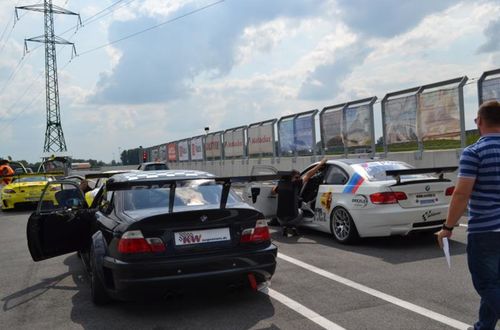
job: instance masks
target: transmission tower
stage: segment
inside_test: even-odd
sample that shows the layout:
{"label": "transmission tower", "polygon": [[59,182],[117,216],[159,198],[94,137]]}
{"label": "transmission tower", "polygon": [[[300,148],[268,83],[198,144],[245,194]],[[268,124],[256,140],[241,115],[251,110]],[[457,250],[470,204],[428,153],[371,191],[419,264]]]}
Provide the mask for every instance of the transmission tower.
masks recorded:
{"label": "transmission tower", "polygon": [[36,42],[45,44],[45,62],[46,84],[46,129],[44,147],[44,153],[61,152],[66,152],[67,148],[61,124],[58,82],[56,51],[56,44],[60,44],[71,45],[73,50],[72,55],[76,53],[74,44],[54,34],[54,14],[77,15],[81,26],[81,22],[79,14],[67,10],[61,7],[52,4],[52,0],[44,0],[44,3],[39,4],[15,7],[16,16],[19,20],[18,10],[26,10],[44,13],[44,35],[32,38],[25,39],[25,52],[28,52],[27,42]]}

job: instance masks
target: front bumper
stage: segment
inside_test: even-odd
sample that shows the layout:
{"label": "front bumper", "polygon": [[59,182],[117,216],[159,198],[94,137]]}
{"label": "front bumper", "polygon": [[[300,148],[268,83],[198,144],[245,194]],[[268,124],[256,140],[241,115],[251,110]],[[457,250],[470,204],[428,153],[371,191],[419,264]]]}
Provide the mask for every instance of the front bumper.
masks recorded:
{"label": "front bumper", "polygon": [[142,296],[158,295],[200,287],[217,286],[226,286],[246,281],[248,274],[254,274],[258,282],[270,280],[274,273],[276,268],[277,247],[272,244],[268,247],[255,251],[240,251],[236,253],[219,254],[212,256],[178,257],[170,260],[154,261],[141,261],[127,262],[106,256],[103,261],[103,275],[105,286],[110,296],[116,299],[127,300]]}

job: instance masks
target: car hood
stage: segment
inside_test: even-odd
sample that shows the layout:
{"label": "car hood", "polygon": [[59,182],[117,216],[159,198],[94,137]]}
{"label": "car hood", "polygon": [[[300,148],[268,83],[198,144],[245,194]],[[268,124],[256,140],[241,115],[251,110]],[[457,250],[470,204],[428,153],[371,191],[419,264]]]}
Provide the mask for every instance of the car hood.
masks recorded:
{"label": "car hood", "polygon": [[37,187],[44,188],[48,181],[35,181],[33,182],[23,182],[17,183],[15,182],[5,186],[4,189],[12,189],[28,187]]}

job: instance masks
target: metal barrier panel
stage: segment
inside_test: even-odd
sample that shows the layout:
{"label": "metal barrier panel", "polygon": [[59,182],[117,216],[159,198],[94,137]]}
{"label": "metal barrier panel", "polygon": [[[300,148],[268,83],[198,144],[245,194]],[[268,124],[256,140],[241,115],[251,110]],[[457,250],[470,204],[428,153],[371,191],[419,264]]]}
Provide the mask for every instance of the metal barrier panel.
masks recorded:
{"label": "metal barrier panel", "polygon": [[478,101],[479,105],[487,101],[491,100],[495,100],[500,101],[500,69],[493,70],[484,72],[478,80]]}
{"label": "metal barrier panel", "polygon": [[160,144],[159,151],[159,157],[160,161],[165,162],[167,161],[167,145],[165,144],[161,145]]}
{"label": "metal barrier panel", "polygon": [[372,142],[371,125],[371,114],[372,108],[368,105],[362,105],[358,106],[349,106],[344,110],[345,116],[345,137],[344,144],[348,147],[362,147],[371,146]]}
{"label": "metal barrier panel", "polygon": [[294,148],[297,155],[311,155],[316,154],[316,149],[315,128],[314,117],[318,111],[315,110],[310,112],[299,114],[294,118]]}

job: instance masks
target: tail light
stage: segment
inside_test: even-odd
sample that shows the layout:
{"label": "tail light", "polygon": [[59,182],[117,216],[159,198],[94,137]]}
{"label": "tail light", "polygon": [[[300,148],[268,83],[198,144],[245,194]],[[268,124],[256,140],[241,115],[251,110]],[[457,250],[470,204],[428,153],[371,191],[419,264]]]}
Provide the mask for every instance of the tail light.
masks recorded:
{"label": "tail light", "polygon": [[161,238],[145,238],[140,230],[135,230],[133,231],[128,231],[123,234],[118,243],[118,251],[124,254],[145,253],[160,252],[164,252],[166,248]]}
{"label": "tail light", "polygon": [[401,200],[405,200],[407,199],[407,195],[403,192],[382,192],[380,193],[375,193],[370,195],[370,199],[373,204],[394,204]]}
{"label": "tail light", "polygon": [[455,187],[453,186],[448,188],[447,188],[445,192],[446,197],[447,196],[451,196],[453,194]]}
{"label": "tail light", "polygon": [[254,228],[248,228],[243,230],[240,241],[241,243],[258,242],[269,241],[270,239],[270,235],[266,220],[257,220],[256,224]]}
{"label": "tail light", "polygon": [[16,191],[12,189],[3,189],[3,192],[8,194],[12,194],[16,193]]}

